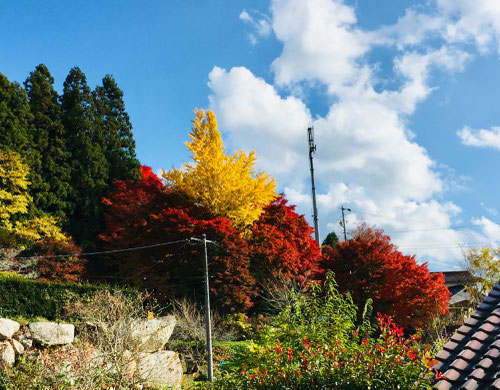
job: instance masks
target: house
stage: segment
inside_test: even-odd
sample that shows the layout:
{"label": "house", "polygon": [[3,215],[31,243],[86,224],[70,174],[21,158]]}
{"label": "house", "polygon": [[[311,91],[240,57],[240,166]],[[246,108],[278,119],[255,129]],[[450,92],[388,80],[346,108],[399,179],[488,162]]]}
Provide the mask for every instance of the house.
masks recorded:
{"label": "house", "polygon": [[459,271],[451,271],[439,272],[444,274],[445,281],[445,285],[450,292],[449,311],[450,312],[449,323],[446,330],[446,333],[452,332],[458,327],[456,326],[462,324],[464,316],[468,316],[468,315],[472,308],[470,305],[470,295],[465,287],[473,278],[472,274],[468,271],[463,270]]}
{"label": "house", "polygon": [[432,367],[440,372],[444,376],[435,384],[438,390],[458,389],[472,390],[477,389],[500,389],[500,283],[494,287],[477,308],[446,344],[436,357],[437,363]]}

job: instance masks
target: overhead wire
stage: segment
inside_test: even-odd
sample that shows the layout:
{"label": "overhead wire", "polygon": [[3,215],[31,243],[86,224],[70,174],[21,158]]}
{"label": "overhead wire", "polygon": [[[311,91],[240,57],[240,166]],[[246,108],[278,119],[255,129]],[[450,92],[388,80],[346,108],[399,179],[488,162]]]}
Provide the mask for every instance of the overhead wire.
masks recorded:
{"label": "overhead wire", "polygon": [[[385,233],[395,233],[414,232],[423,231],[442,230],[446,230],[456,228],[461,228],[480,227],[476,224],[453,224],[446,226],[442,226],[426,227],[414,229],[394,230],[384,230]],[[359,212],[355,210],[351,211],[362,217],[365,215],[367,215],[384,218],[387,217],[384,215],[366,212]],[[500,222],[494,221],[490,222],[500,225]]]}
{"label": "overhead wire", "polygon": [[[188,238],[186,239],[176,240],[165,242],[134,247],[115,249],[111,250],[88,252],[75,253],[55,255],[18,256],[8,257],[11,260],[26,260],[46,258],[57,258],[80,257],[121,253],[162,247],[182,243],[184,244],[176,249],[174,253],[178,252],[187,245],[194,242],[192,238]],[[155,262],[154,264],[129,276],[98,275],[94,276],[99,279],[121,279],[120,282],[122,283],[141,275],[162,263],[160,262]],[[196,279],[183,283],[169,283],[168,286],[174,287],[199,284],[204,277],[200,275],[198,276],[189,277],[189,279]],[[206,241],[210,244],[216,244],[219,246],[215,241]]]}
{"label": "overhead wire", "polygon": [[[399,249],[421,249],[444,248],[448,248],[471,247],[479,245],[490,245],[495,243],[500,242],[500,240],[493,240],[488,242],[484,241],[480,242],[462,243],[457,243],[453,244],[449,243],[432,243],[424,244],[417,246],[398,246]],[[425,227],[415,229],[395,230],[384,230],[385,235],[386,234],[416,232],[433,231],[455,229],[458,228],[464,229],[473,227],[477,228],[481,227],[476,224],[454,224],[446,226]],[[355,210],[351,211],[362,217],[365,215],[369,215],[379,217],[385,217],[384,215],[366,212],[358,212]],[[490,222],[500,225],[500,222],[492,221]]]}
{"label": "overhead wire", "polygon": [[31,256],[15,256],[11,259],[18,260],[25,260],[43,258],[53,258],[76,257],[84,257],[97,255],[118,253],[134,251],[159,247],[171,245],[179,243],[186,243],[190,241],[190,239],[181,239],[183,240],[178,240],[160,243],[142,246],[126,248],[110,250],[103,251],[87,252],[67,254],[53,255],[44,256],[46,255]]}

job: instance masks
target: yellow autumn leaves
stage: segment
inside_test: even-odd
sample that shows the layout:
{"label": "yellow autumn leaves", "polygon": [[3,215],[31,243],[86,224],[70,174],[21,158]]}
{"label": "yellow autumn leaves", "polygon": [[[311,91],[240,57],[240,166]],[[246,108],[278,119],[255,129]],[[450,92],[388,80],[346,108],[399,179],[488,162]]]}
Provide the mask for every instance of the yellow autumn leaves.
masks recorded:
{"label": "yellow autumn leaves", "polygon": [[0,247],[11,246],[23,248],[25,242],[33,242],[45,237],[53,239],[57,241],[68,241],[56,223],[55,218],[48,216],[33,217],[29,219],[28,212],[32,200],[28,193],[29,182],[27,179],[29,172],[28,166],[23,163],[18,155],[10,151],[0,150]]}
{"label": "yellow autumn leaves", "polygon": [[185,143],[192,154],[192,163],[185,163],[181,169],[173,168],[170,172],[162,171],[166,186],[186,194],[197,203],[207,208],[216,215],[229,218],[237,228],[244,229],[253,223],[262,212],[264,207],[276,197],[276,187],[274,179],[264,172],[257,172],[255,168],[256,160],[254,151],[247,154],[240,150],[231,155],[227,154],[222,142],[215,115],[212,111],[196,110],[189,142]]}

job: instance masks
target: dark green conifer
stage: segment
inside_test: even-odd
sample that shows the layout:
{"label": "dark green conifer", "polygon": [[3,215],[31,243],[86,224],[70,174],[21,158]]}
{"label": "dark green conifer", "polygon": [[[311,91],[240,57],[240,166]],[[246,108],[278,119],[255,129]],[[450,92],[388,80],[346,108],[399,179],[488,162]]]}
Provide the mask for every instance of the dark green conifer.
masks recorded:
{"label": "dark green conifer", "polygon": [[87,84],[85,74],[76,66],[69,73],[64,83],[63,94],[61,98],[63,123],[68,139],[68,145],[72,156],[71,165],[71,180],[72,192],[71,197],[73,208],[70,217],[68,229],[78,243],[85,245],[94,240],[102,225],[102,208],[101,199],[106,194],[108,186],[109,168],[104,152],[104,132],[94,123],[94,115],[95,109],[90,89]]}
{"label": "dark green conifer", "polygon": [[322,246],[328,245],[332,247],[334,247],[339,241],[338,237],[335,232],[331,231],[326,237],[322,243]]}
{"label": "dark green conifer", "polygon": [[54,80],[46,66],[40,63],[24,82],[32,115],[30,128],[32,136],[32,148],[40,157],[35,165],[31,167],[31,182],[30,191],[37,209],[56,217],[63,223],[67,222],[68,197],[70,193],[70,175],[71,171],[70,162],[71,156],[67,148],[64,128],[61,121],[61,109],[58,100],[58,95],[53,86]]}
{"label": "dark green conifer", "polygon": [[29,123],[31,118],[30,109],[24,89],[16,82],[10,82],[5,75],[0,73],[0,149],[9,149],[17,153],[21,156],[25,163],[32,165],[32,159],[29,150],[31,144],[30,135],[28,131]]}
{"label": "dark green conifer", "polygon": [[123,93],[112,76],[106,75],[102,81],[102,86],[97,86],[93,93],[95,108],[95,124],[103,133],[105,142],[104,151],[109,167],[109,179],[108,184],[111,186],[115,180],[140,179],[140,164],[136,157],[135,150],[135,142],[133,138],[132,129],[128,114],[125,110],[125,105],[123,99]]}

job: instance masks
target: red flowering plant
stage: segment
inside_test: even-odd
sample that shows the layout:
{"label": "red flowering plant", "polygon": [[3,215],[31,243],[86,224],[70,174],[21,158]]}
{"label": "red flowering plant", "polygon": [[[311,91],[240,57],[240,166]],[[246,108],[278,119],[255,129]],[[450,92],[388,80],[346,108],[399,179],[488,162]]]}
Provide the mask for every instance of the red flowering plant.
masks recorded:
{"label": "red flowering plant", "polygon": [[265,330],[260,340],[232,362],[225,365],[224,371],[219,373],[218,381],[212,386],[217,389],[400,389],[420,389],[431,388],[433,375],[429,367],[430,351],[421,345],[418,337],[405,337],[403,329],[397,326],[390,317],[378,314],[375,321],[371,322],[371,301],[366,305],[361,326],[356,324],[356,308],[349,295],[340,294],[336,289],[336,285],[332,273],[328,273],[323,286],[315,285],[308,296],[298,301],[295,307],[289,308],[279,315],[270,327]]}

